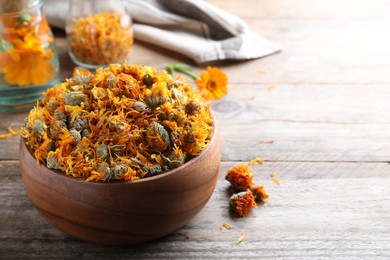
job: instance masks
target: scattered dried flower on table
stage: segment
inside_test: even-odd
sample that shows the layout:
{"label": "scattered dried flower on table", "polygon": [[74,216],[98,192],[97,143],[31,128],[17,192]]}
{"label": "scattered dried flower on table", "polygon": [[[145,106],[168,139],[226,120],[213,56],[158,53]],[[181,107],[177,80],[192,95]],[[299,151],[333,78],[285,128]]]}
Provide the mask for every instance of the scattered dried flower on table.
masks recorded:
{"label": "scattered dried flower on table", "polygon": [[269,196],[265,190],[264,186],[260,185],[255,185],[251,187],[250,190],[255,197],[256,200],[258,201],[262,201],[264,203],[266,202],[269,197]]}
{"label": "scattered dried flower on table", "polygon": [[8,133],[2,134],[0,134],[0,139],[2,139],[18,135],[20,134],[21,130],[13,130],[10,125],[8,128]]}
{"label": "scattered dried flower on table", "polygon": [[260,157],[257,157],[249,161],[249,164],[252,165],[256,163],[263,164],[264,163],[264,159]]}
{"label": "scattered dried flower on table", "polygon": [[100,13],[93,15],[76,19],[73,22],[68,29],[68,34],[71,52],[77,59],[86,64],[103,65],[123,61],[131,50],[133,42],[133,35],[130,21],[126,21],[126,16],[116,12],[112,12],[110,13]]}
{"label": "scattered dried flower on table", "polygon": [[258,144],[262,144],[266,143],[269,144],[273,144],[274,142],[274,140],[272,139],[268,140],[261,140],[256,143]]}
{"label": "scattered dried flower on table", "polygon": [[[85,74],[77,70],[72,78],[48,90],[41,101],[29,114],[22,135],[37,161],[45,164],[50,168],[57,169],[75,177],[92,181],[133,180],[166,172],[181,165],[201,152],[209,143],[213,128],[213,121],[210,115],[209,106],[187,82],[177,81],[164,71],[158,73],[153,67],[122,64],[116,64],[104,69],[100,68],[93,74]],[[153,80],[145,82],[146,75]],[[196,109],[187,109],[195,105]]]}
{"label": "scattered dried flower on table", "polygon": [[222,223],[220,226],[220,230],[222,230],[224,228],[228,229],[232,229],[232,225],[231,227],[230,225],[226,223]]}
{"label": "scattered dried flower on table", "polygon": [[212,67],[208,66],[206,70],[202,71],[200,75],[194,73],[190,67],[186,65],[180,64],[171,64],[166,67],[170,74],[173,74],[173,72],[178,71],[186,74],[194,79],[202,96],[207,100],[216,100],[221,98],[228,93],[227,87],[228,83],[228,78],[224,71],[216,67]]}
{"label": "scattered dried flower on table", "polygon": [[264,74],[262,75],[268,74],[268,70],[264,69],[258,69],[256,72],[260,74]]}
{"label": "scattered dried flower on table", "polygon": [[277,172],[274,172],[270,174],[272,180],[275,184],[280,185],[280,181],[276,178],[276,175],[280,173]]}
{"label": "scattered dried flower on table", "polygon": [[255,197],[252,193],[251,191],[244,191],[239,193],[231,195],[229,202],[230,209],[236,213],[240,216],[243,217],[247,216],[253,207],[256,207]]}
{"label": "scattered dried flower on table", "polygon": [[240,235],[240,236],[236,242],[236,244],[240,244],[243,240],[244,242],[245,237],[245,233],[243,231]]}
{"label": "scattered dried flower on table", "polygon": [[246,164],[241,164],[243,165],[238,165],[228,170],[225,179],[230,182],[234,189],[239,190],[245,190],[251,187],[253,184],[252,177],[253,179],[252,169]]}

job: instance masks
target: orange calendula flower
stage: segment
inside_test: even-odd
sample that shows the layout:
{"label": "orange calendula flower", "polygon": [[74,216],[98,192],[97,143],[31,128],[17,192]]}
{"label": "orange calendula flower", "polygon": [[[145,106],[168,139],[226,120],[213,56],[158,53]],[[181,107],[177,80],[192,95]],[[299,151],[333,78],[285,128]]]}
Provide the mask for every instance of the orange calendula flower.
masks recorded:
{"label": "orange calendula flower", "polygon": [[227,88],[228,80],[226,75],[223,70],[215,67],[207,67],[207,70],[202,72],[200,75],[200,79],[196,79],[196,83],[200,91],[202,96],[208,100],[214,100],[219,99],[224,96],[227,92]]}
{"label": "orange calendula flower", "polygon": [[29,84],[37,85],[44,84],[53,79],[55,75],[55,69],[51,60],[54,55],[52,50],[44,47],[54,41],[48,26],[46,20],[40,20],[40,24],[37,25],[37,17],[30,15],[22,21],[15,18],[8,18],[3,21],[3,28],[0,37],[1,44],[0,53],[0,72],[4,74],[4,79],[7,83],[22,86],[31,85]]}
{"label": "orange calendula flower", "polygon": [[201,74],[199,75],[193,72],[191,68],[187,65],[181,64],[174,64],[167,65],[167,69],[170,74],[172,74],[176,71],[184,73],[194,79],[202,96],[207,100],[215,100],[221,98],[228,93],[227,88],[228,80],[227,76],[224,71],[216,67],[212,67],[208,66],[206,70],[201,72]]}
{"label": "orange calendula flower", "polygon": [[247,164],[244,164],[236,166],[233,168],[229,169],[226,176],[226,180],[228,180],[235,189],[240,190],[245,190],[249,188],[253,185],[252,179],[253,177],[252,170]]}
{"label": "orange calendula flower", "polygon": [[242,192],[235,194],[232,195],[229,202],[230,209],[242,217],[247,216],[252,208],[256,206],[255,198],[253,194],[249,191],[245,192]]}

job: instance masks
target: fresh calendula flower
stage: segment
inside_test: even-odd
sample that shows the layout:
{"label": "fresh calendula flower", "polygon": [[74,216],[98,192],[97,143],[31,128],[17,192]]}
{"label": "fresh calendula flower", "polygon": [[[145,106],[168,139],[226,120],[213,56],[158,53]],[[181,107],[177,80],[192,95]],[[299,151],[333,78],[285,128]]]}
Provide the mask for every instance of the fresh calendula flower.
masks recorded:
{"label": "fresh calendula flower", "polygon": [[50,32],[50,29],[45,19],[32,14],[22,16],[4,16],[1,21],[0,25],[2,32],[0,36],[0,73],[2,73],[5,81],[10,84],[14,84],[19,86],[23,86],[44,84],[51,80],[55,77],[55,68],[52,62],[54,54],[52,49],[44,47],[53,42],[53,37]]}
{"label": "fresh calendula flower", "polygon": [[243,165],[238,165],[228,170],[225,179],[230,182],[233,187],[234,188],[238,190],[245,190],[251,187],[253,184],[252,177],[253,179],[252,169],[246,164],[241,164]]}
{"label": "fresh calendula flower", "polygon": [[196,83],[200,91],[202,96],[209,100],[214,100],[219,99],[224,96],[227,92],[227,88],[228,80],[226,75],[223,70],[216,67],[207,67],[206,71],[201,72],[200,79],[196,79]]}
{"label": "fresh calendula flower", "polygon": [[181,64],[171,64],[167,66],[168,73],[172,74],[176,71],[181,72],[195,79],[196,84],[202,96],[207,100],[216,100],[221,98],[228,93],[227,84],[228,86],[228,78],[225,72],[221,69],[214,67],[209,66],[203,71],[199,75],[193,72],[189,66]]}

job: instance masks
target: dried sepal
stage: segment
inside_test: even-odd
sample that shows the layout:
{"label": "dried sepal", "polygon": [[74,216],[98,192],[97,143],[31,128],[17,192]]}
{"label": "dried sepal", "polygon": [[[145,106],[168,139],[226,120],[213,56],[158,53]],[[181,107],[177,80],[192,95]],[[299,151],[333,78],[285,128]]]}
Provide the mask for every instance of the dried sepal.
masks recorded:
{"label": "dried sepal", "polygon": [[82,105],[80,104],[84,102],[87,100],[87,96],[84,93],[80,92],[67,92],[65,96],[65,104],[68,105],[73,106],[77,106]]}

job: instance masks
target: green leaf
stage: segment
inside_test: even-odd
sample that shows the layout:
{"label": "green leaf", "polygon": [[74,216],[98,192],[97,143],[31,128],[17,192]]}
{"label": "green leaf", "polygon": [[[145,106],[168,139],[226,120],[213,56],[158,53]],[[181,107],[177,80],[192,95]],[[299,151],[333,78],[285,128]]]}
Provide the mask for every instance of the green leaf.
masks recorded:
{"label": "green leaf", "polygon": [[23,14],[17,18],[19,22],[23,23],[24,22],[29,21],[31,20],[31,16],[27,13],[25,13]]}
{"label": "green leaf", "polygon": [[12,49],[13,47],[13,45],[9,42],[6,41],[2,38],[0,38],[0,52],[8,51]]}
{"label": "green leaf", "polygon": [[174,72],[181,72],[193,78],[194,79],[199,79],[200,77],[199,75],[193,72],[191,67],[187,65],[183,64],[180,64],[175,63],[171,64],[166,67],[169,73],[169,74],[173,75]]}

